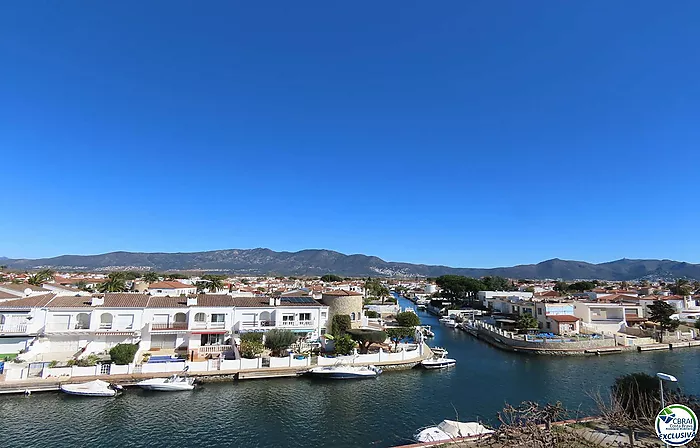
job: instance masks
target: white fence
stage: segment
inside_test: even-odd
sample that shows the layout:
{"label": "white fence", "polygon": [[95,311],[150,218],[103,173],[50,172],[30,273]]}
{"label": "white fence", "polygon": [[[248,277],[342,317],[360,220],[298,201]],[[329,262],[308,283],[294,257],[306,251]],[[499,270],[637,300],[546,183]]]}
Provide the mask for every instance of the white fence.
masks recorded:
{"label": "white fence", "polygon": [[[263,366],[263,358],[228,360],[221,360],[211,359],[206,361],[192,362],[173,362],[118,365],[100,365],[85,367],[74,366],[70,367],[46,367],[41,370],[41,378],[47,379],[65,379],[77,377],[141,374],[152,374],[175,373],[183,370],[185,366],[189,366],[189,371],[195,373],[295,367],[303,368],[311,366],[311,360],[308,356],[298,360],[293,354],[287,357],[277,358],[273,357],[269,358],[269,365]],[[385,362],[398,362],[421,358],[422,345],[410,350],[403,350],[397,353],[384,352],[381,348],[378,354],[359,354],[332,358],[318,357],[318,365],[333,365],[339,362],[350,364],[369,364]],[[18,368],[6,364],[5,377],[6,382],[18,381],[30,379],[28,367]]]}
{"label": "white fence", "polygon": [[333,358],[319,357],[318,360],[318,365],[324,366],[329,365],[334,365],[338,363],[349,364],[370,364],[384,362],[398,362],[421,358],[421,349],[406,350],[396,353],[388,353],[380,349],[378,353],[372,354],[362,354],[343,356]]}

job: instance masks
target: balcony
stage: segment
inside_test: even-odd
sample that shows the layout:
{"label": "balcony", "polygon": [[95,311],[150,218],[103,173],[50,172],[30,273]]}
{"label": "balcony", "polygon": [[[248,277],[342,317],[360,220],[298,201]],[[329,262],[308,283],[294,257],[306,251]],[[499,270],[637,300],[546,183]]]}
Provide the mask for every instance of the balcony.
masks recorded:
{"label": "balcony", "polygon": [[206,345],[199,347],[198,352],[201,355],[212,354],[217,353],[221,353],[234,350],[231,345]]}
{"label": "balcony", "polygon": [[151,331],[162,331],[183,330],[188,330],[188,322],[172,322],[170,323],[151,323]]}
{"label": "balcony", "polygon": [[222,330],[226,329],[226,323],[224,322],[194,322],[192,326],[192,329],[199,329],[197,330],[206,329],[217,329]]}
{"label": "balcony", "polygon": [[282,321],[281,324],[282,327],[292,327],[297,328],[301,327],[304,328],[313,327],[314,325],[314,321],[312,320],[305,320],[301,321]]}
{"label": "balcony", "polygon": [[244,328],[250,328],[269,327],[273,327],[277,326],[275,321],[254,321],[252,322],[241,322],[241,326]]}
{"label": "balcony", "polygon": [[0,333],[7,334],[27,334],[27,324],[4,324],[0,326]]}
{"label": "balcony", "polygon": [[61,323],[57,323],[47,322],[45,329],[46,332],[58,332],[89,331],[90,327],[89,323],[81,323],[71,324]]}

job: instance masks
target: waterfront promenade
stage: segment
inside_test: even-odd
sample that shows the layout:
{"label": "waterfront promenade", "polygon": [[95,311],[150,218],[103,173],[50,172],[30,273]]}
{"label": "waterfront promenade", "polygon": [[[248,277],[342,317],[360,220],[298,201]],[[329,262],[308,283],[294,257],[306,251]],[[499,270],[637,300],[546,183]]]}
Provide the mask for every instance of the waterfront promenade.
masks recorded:
{"label": "waterfront promenade", "polygon": [[58,390],[61,384],[83,382],[98,379],[123,385],[130,386],[143,379],[165,377],[182,371],[185,366],[189,367],[189,375],[196,378],[201,382],[216,382],[251,379],[295,377],[316,366],[333,365],[338,363],[356,365],[376,365],[387,371],[413,368],[424,359],[432,355],[430,348],[424,344],[411,350],[403,350],[397,353],[380,352],[373,354],[342,356],[332,358],[320,357],[297,359],[291,356],[282,358],[269,358],[269,365],[264,367],[262,358],[233,360],[210,360],[198,362],[179,362],[136,365],[132,364],[121,366],[111,364],[109,374],[101,373],[103,367],[99,365],[92,367],[76,367],[44,368],[39,377],[28,377],[29,368],[8,370],[13,376],[0,376],[0,394],[51,391]]}

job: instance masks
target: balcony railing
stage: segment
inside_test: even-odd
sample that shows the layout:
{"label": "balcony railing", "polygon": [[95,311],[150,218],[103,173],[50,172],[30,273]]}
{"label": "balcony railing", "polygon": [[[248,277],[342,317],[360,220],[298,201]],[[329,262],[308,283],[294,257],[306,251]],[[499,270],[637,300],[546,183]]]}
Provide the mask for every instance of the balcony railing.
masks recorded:
{"label": "balcony railing", "polygon": [[225,329],[226,327],[226,323],[224,322],[194,322],[192,326],[193,329]]}
{"label": "balcony railing", "polygon": [[303,321],[283,321],[282,320],[281,325],[285,327],[313,327],[315,322],[311,321],[305,320]]}
{"label": "balcony railing", "polygon": [[86,331],[90,329],[89,323],[79,323],[73,324],[57,323],[53,323],[49,322],[46,326],[45,331],[52,332],[79,331]]}
{"label": "balcony railing", "polygon": [[233,350],[233,347],[230,345],[206,345],[204,346],[200,346],[198,350],[199,354],[205,354],[220,353]]}
{"label": "balcony railing", "polygon": [[26,333],[27,331],[27,324],[17,324],[13,325],[9,324],[2,324],[4,325],[0,325],[0,333]]}
{"label": "balcony railing", "polygon": [[151,331],[166,330],[188,330],[188,322],[172,322],[170,323],[151,323]]}

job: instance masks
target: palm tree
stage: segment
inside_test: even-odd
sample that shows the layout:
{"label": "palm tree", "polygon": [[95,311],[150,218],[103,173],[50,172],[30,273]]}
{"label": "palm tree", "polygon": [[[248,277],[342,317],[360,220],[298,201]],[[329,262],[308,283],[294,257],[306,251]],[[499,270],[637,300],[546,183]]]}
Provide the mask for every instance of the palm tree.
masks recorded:
{"label": "palm tree", "polygon": [[149,271],[143,275],[143,281],[144,281],[150,284],[150,283],[154,283],[158,281],[159,279],[159,275],[158,273],[153,271]]}
{"label": "palm tree", "polygon": [[48,269],[40,271],[33,275],[28,278],[27,283],[36,286],[40,286],[44,283],[51,279],[53,279],[54,271]]}
{"label": "palm tree", "polygon": [[108,275],[107,281],[102,283],[98,288],[98,291],[103,293],[108,292],[122,292],[126,291],[126,284],[124,278],[124,274],[120,272],[113,272]]}
{"label": "palm tree", "polygon": [[674,295],[679,295],[683,295],[681,296],[689,295],[691,291],[690,292],[689,280],[682,278],[678,278],[675,282],[671,289]]}
{"label": "palm tree", "polygon": [[224,289],[223,280],[220,276],[214,275],[204,275],[201,281],[197,282],[198,292],[202,292],[206,289],[208,292],[213,293],[217,292],[219,290]]}

